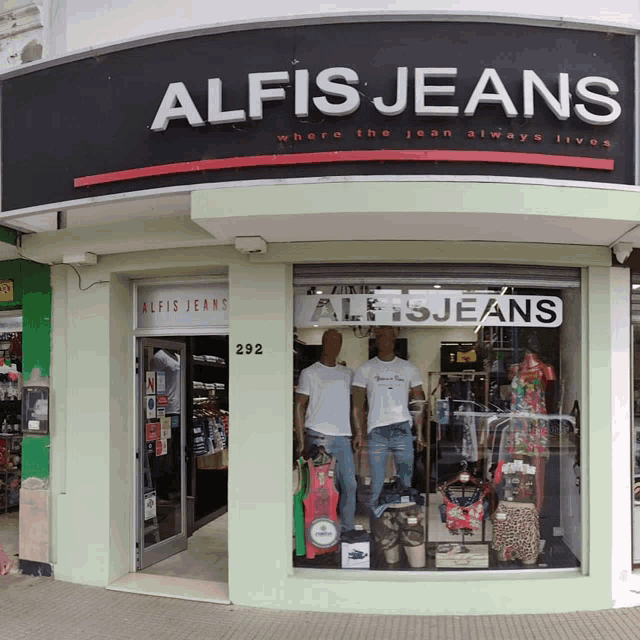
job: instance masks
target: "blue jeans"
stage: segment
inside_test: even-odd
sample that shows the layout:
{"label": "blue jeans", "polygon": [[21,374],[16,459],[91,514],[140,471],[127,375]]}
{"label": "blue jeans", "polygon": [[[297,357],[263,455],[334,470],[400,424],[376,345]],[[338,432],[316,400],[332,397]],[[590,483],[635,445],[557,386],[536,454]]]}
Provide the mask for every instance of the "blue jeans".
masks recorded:
{"label": "blue jeans", "polygon": [[331,436],[307,429],[306,434],[307,447],[309,448],[313,445],[322,446],[326,452],[336,459],[336,475],[340,494],[339,509],[342,532],[353,530],[355,523],[356,494],[357,488],[354,457],[351,442],[351,437],[345,436]]}
{"label": "blue jeans", "polygon": [[406,487],[410,487],[412,481],[414,456],[411,423],[407,421],[374,428],[368,434],[368,448],[370,464],[371,482],[370,504],[371,508],[375,507],[384,484],[388,453],[392,453],[395,459],[397,475]]}

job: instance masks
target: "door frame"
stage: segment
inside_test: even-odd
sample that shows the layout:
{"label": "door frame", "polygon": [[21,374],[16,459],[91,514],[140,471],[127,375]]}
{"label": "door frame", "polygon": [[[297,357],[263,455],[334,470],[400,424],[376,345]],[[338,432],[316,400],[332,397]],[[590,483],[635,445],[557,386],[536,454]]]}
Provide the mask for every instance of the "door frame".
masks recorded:
{"label": "door frame", "polygon": [[[140,571],[160,561],[187,549],[186,446],[186,343],[162,339],[140,337],[136,339],[136,385],[137,391],[136,398],[135,475],[136,473],[135,510],[137,515],[135,525],[135,570]],[[180,533],[144,549],[144,475],[143,456],[145,452],[144,425],[146,421],[144,397],[145,372],[143,368],[143,349],[146,347],[166,348],[178,351],[181,357],[180,376],[180,450],[180,476],[181,496],[180,500],[181,528]]]}

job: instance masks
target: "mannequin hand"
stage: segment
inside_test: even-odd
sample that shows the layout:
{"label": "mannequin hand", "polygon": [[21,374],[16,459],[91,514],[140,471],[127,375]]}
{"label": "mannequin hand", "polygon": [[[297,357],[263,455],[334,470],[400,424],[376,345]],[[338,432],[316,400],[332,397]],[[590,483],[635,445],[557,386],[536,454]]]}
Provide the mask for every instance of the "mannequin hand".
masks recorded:
{"label": "mannequin hand", "polygon": [[353,444],[354,451],[359,451],[362,447],[364,443],[362,434],[358,434],[353,437],[352,445]]}
{"label": "mannequin hand", "polygon": [[417,449],[418,451],[422,451],[425,447],[425,443],[422,437],[418,437],[417,440]]}

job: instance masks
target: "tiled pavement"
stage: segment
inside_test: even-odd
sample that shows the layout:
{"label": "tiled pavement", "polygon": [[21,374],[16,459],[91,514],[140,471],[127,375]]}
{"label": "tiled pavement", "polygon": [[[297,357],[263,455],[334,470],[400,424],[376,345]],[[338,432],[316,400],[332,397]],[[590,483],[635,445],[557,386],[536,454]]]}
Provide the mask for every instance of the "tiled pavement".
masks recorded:
{"label": "tiled pavement", "polygon": [[101,588],[76,585],[47,578],[10,575],[0,577],[0,640],[187,640],[191,639],[242,640],[411,640],[416,639],[437,640],[637,640],[640,636],[640,608],[595,612],[543,615],[461,617],[457,616],[386,616],[355,614],[336,614],[288,612],[220,605],[109,591]]}

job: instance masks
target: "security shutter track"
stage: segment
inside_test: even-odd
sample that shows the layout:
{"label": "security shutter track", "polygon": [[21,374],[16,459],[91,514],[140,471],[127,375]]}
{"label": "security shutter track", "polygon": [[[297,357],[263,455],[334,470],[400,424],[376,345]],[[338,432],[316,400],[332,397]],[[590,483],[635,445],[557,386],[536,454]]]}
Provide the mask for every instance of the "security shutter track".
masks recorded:
{"label": "security shutter track", "polygon": [[[580,288],[580,268],[513,265],[479,264],[411,263],[360,263],[358,264],[306,264],[294,265],[294,286],[316,286],[320,284],[329,284],[347,286],[392,286],[399,288],[405,286],[418,287],[439,284],[445,286],[497,286],[567,288]],[[640,296],[637,310],[640,317]]]}

